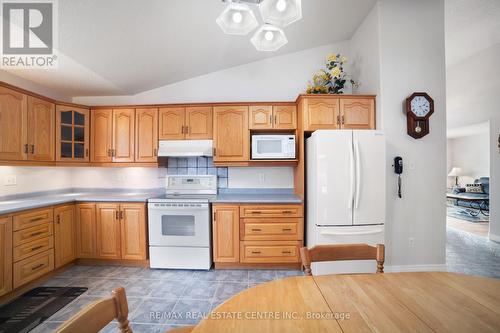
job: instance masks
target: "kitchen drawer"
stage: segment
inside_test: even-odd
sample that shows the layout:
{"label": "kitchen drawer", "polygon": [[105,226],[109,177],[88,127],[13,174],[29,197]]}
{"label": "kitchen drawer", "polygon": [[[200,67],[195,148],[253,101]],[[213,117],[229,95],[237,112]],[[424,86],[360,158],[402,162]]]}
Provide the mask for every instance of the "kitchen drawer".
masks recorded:
{"label": "kitchen drawer", "polygon": [[53,249],[49,250],[23,260],[13,264],[13,285],[15,289],[47,273],[54,269],[54,255]]}
{"label": "kitchen drawer", "polygon": [[14,215],[13,220],[13,230],[15,231],[31,227],[50,222],[53,222],[53,208],[45,208],[42,209],[30,211],[16,215]]}
{"label": "kitchen drawer", "polygon": [[53,223],[44,223],[46,224],[39,225],[14,232],[13,237],[13,246],[17,246],[37,240],[43,238],[53,235]]}
{"label": "kitchen drawer", "polygon": [[241,219],[241,224],[240,228],[241,234],[241,240],[301,240],[303,235],[302,228],[302,218],[248,218],[246,219]]}
{"label": "kitchen drawer", "polygon": [[240,241],[240,261],[243,263],[281,263],[300,262],[299,249],[302,243],[301,241]]}
{"label": "kitchen drawer", "polygon": [[303,212],[302,205],[241,205],[240,208],[240,217],[303,217]]}
{"label": "kitchen drawer", "polygon": [[13,253],[14,262],[16,262],[30,257],[37,254],[48,250],[54,248],[54,241],[52,236],[51,236],[40,239],[15,247]]}

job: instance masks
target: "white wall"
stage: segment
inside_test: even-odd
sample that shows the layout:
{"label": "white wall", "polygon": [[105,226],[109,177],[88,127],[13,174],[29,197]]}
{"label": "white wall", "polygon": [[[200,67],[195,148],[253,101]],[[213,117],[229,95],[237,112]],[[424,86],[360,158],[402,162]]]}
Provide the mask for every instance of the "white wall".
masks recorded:
{"label": "white wall", "polygon": [[448,148],[450,156],[449,165],[447,171],[449,172],[452,167],[459,167],[462,169],[463,177],[459,177],[459,183],[462,185],[469,183],[475,179],[481,177],[489,177],[490,173],[490,136],[488,132],[470,136],[459,137],[452,139],[448,139]]}
{"label": "white wall", "polygon": [[[66,168],[34,167],[16,167],[0,166],[0,197],[2,196],[20,194],[30,192],[35,192],[56,190],[70,188],[72,180],[72,168]],[[16,176],[17,186],[5,186],[6,176],[14,175]]]}
{"label": "white wall", "polygon": [[292,167],[230,167],[228,170],[228,188],[294,188],[294,176]]}
{"label": "white wall", "polygon": [[[328,53],[339,52],[349,57],[349,42],[347,41],[305,50],[298,52],[271,58],[232,68],[183,81],[138,94],[133,96],[75,97],[73,102],[88,105],[178,103],[248,101],[294,101],[300,93],[304,92],[313,73],[324,67],[325,60]],[[349,72],[349,63],[345,69]]]}
{"label": "white wall", "polygon": [[[418,269],[419,265],[423,269],[444,268],[445,260],[445,202],[446,180],[446,118],[444,27],[444,0],[381,0],[379,4],[381,76],[381,127],[385,131],[387,140],[387,215],[386,232],[387,266],[407,266],[400,269]],[[406,116],[404,112],[404,101],[414,91],[426,91],[435,101],[435,111],[430,120],[430,134],[419,140],[415,140],[406,134]],[[403,198],[399,199],[396,194],[396,178],[391,167],[394,156],[403,156],[405,169],[402,179]],[[410,238],[414,238],[414,247],[410,246]]]}
{"label": "white wall", "polygon": [[490,118],[490,223],[489,238],[497,242],[500,242],[500,203],[500,179],[500,150],[499,146],[500,126],[500,115]]}

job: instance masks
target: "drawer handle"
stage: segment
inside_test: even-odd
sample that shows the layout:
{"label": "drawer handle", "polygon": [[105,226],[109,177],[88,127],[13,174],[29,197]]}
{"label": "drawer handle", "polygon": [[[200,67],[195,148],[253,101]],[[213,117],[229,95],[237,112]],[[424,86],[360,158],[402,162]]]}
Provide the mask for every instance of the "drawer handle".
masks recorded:
{"label": "drawer handle", "polygon": [[293,230],[290,228],[283,228],[282,231],[286,232],[291,231]]}
{"label": "drawer handle", "polygon": [[290,214],[293,212],[290,210],[283,210],[282,213],[285,214]]}
{"label": "drawer handle", "polygon": [[261,254],[261,251],[253,251],[250,253],[255,254]]}
{"label": "drawer handle", "polygon": [[36,266],[32,267],[32,271],[36,270],[43,267],[44,266],[46,265],[42,263],[43,264],[40,264]]}
{"label": "drawer handle", "polygon": [[260,214],[263,212],[259,211],[251,211],[251,214]]}
{"label": "drawer handle", "polygon": [[259,232],[263,230],[259,228],[258,228],[253,228],[250,230],[257,232]]}
{"label": "drawer handle", "polygon": [[289,251],[282,251],[282,254],[290,254],[293,252]]}
{"label": "drawer handle", "polygon": [[30,219],[30,222],[34,222],[46,219],[43,217],[38,217],[36,218]]}
{"label": "drawer handle", "polygon": [[45,246],[38,246],[31,248],[31,251],[35,251],[44,247]]}
{"label": "drawer handle", "polygon": [[44,232],[34,232],[36,233],[32,233],[31,236],[32,237],[44,234]]}

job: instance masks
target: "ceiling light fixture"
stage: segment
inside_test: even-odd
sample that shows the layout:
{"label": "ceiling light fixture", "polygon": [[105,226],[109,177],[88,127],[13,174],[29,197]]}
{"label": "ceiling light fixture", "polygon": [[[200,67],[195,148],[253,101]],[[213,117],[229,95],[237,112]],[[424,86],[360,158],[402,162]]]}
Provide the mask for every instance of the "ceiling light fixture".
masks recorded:
{"label": "ceiling light fixture", "polygon": [[287,43],[288,41],[282,29],[290,24],[299,20],[302,18],[301,0],[221,0],[228,5],[216,20],[217,23],[226,34],[241,35],[245,35],[256,28],[258,24],[257,20],[253,12],[247,4],[258,5],[260,13],[265,24],[258,29],[251,39],[252,44],[260,51],[275,51]]}
{"label": "ceiling light fixture", "polygon": [[251,39],[251,43],[254,45],[257,50],[262,51],[275,51],[283,46],[288,43],[288,41],[282,29],[272,25],[267,24],[259,28]]}
{"label": "ceiling light fixture", "polygon": [[219,16],[216,20],[217,23],[226,34],[239,35],[246,35],[253,30],[258,26],[258,22],[253,12],[248,5],[241,3],[234,2],[230,1],[227,6],[224,10]]}

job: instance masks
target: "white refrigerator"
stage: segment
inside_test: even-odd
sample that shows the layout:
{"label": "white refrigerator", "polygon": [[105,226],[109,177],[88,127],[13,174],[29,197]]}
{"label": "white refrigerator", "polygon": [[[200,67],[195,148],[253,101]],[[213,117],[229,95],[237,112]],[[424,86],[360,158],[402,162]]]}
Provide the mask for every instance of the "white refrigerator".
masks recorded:
{"label": "white refrigerator", "polygon": [[[385,140],[383,132],[367,130],[317,130],[306,141],[307,224],[306,245],[310,248],[316,245],[359,243],[366,243],[372,245],[384,243],[385,201],[385,175],[386,171]],[[312,270],[314,275],[341,273],[363,273],[376,271],[376,261],[340,261],[334,262],[313,263]]]}

